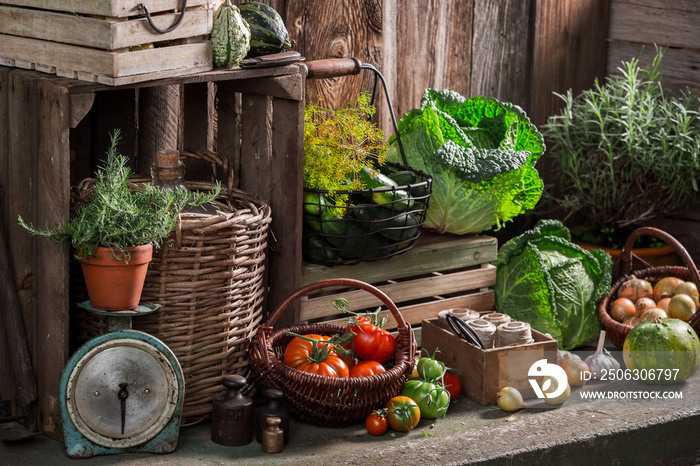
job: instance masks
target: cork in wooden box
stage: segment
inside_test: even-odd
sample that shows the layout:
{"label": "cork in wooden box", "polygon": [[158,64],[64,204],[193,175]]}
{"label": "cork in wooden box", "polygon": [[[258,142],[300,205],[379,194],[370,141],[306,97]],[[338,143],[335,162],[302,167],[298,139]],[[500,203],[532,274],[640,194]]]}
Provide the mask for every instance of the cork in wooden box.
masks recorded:
{"label": "cork in wooden box", "polygon": [[535,394],[528,380],[528,371],[531,365],[538,360],[545,359],[550,363],[556,363],[557,341],[533,329],[532,334],[534,343],[498,348],[480,349],[439,326],[436,319],[422,320],[422,348],[432,353],[439,348],[436,358],[448,366],[461,372],[459,376],[462,386],[461,394],[480,404],[485,405],[496,402],[496,395],[501,388],[508,386],[518,389],[525,398],[533,398]]}
{"label": "cork in wooden box", "polygon": [[[190,0],[179,25],[169,32],[161,33],[152,28],[141,10],[137,9],[138,0],[114,0],[110,1],[78,0],[11,0],[0,5],[0,65],[31,69],[66,77],[103,83],[109,85],[120,85],[210,70],[214,67],[211,44],[206,38],[212,27],[213,15],[212,10],[204,7],[209,5],[212,0]],[[148,10],[156,27],[165,30],[176,23],[182,13],[178,9],[182,4],[181,0],[155,0],[147,3]]]}

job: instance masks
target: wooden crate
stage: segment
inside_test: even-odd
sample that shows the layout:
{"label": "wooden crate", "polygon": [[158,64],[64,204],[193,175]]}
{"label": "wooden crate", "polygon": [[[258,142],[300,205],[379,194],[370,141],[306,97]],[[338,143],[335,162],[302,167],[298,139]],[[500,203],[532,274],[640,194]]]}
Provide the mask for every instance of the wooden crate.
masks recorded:
{"label": "wooden crate", "polygon": [[[0,276],[9,279],[18,289],[38,391],[36,405],[39,428],[58,441],[62,435],[58,396],[58,386],[63,369],[75,347],[71,346],[76,294],[71,289],[70,250],[29,234],[13,220],[19,215],[38,226],[63,224],[69,219],[71,187],[92,174],[102,159],[108,143],[108,132],[115,128],[122,128],[120,152],[129,157],[136,173],[147,176],[155,151],[139,149],[153,144],[155,131],[147,131],[153,119],[147,111],[159,102],[144,97],[174,87],[181,89],[182,105],[175,110],[180,116],[176,131],[183,136],[171,146],[157,147],[207,148],[213,117],[217,115],[218,130],[214,140],[217,153],[227,158],[236,172],[234,187],[258,195],[269,204],[273,213],[274,251],[268,251],[266,301],[273,307],[301,286],[301,260],[304,85],[305,71],[299,64],[273,68],[217,70],[116,87],[44,74],[36,71],[0,66],[0,194],[0,216],[9,246],[11,270],[0,270]],[[13,349],[8,347],[3,337],[5,329],[0,327],[0,371],[11,376],[0,379],[0,408],[7,412],[5,400],[10,400],[12,414],[19,415],[9,357]],[[188,171],[186,179],[204,181],[211,167],[205,172]],[[214,87],[216,100],[207,97]],[[159,128],[159,136],[168,131]]]}
{"label": "wooden crate", "polygon": [[495,403],[498,391],[505,386],[510,386],[519,390],[524,398],[531,398],[535,396],[534,391],[528,380],[528,370],[533,363],[541,359],[546,359],[550,363],[556,363],[557,341],[533,329],[532,334],[535,341],[529,344],[500,348],[480,349],[439,326],[436,319],[427,319],[422,321],[422,347],[432,354],[437,349],[436,359],[461,372],[459,376],[462,386],[461,394],[483,405]]}
{"label": "wooden crate", "polygon": [[[398,307],[405,319],[419,331],[422,319],[436,317],[440,310],[467,307],[477,310],[492,309],[494,302],[493,290],[487,289],[495,284],[496,268],[488,263],[495,260],[497,255],[497,242],[495,238],[484,236],[462,236],[422,233],[413,248],[406,253],[384,260],[345,266],[332,267],[306,263],[302,264],[302,283],[306,284],[324,279],[341,277],[358,279],[372,284],[387,294]],[[373,296],[360,290],[333,288],[309,295],[301,299],[299,322],[333,321],[343,318],[331,304],[331,299],[344,298],[348,300],[350,310],[375,310],[381,303]],[[397,325],[389,312],[384,310],[385,315],[390,319],[386,329],[394,329]]]}
{"label": "wooden crate", "polygon": [[[160,34],[151,28],[147,20],[136,7],[138,0],[117,0],[97,2],[93,0],[13,0],[0,6],[0,64],[45,72],[61,76],[112,85],[121,85],[152,79],[206,71],[213,68],[212,44],[205,38],[212,28],[212,10],[202,6],[209,4],[211,0],[195,0],[190,2],[180,25],[171,32]],[[164,30],[176,21],[180,14],[173,11],[181,4],[181,0],[161,0],[147,4],[155,25]]]}

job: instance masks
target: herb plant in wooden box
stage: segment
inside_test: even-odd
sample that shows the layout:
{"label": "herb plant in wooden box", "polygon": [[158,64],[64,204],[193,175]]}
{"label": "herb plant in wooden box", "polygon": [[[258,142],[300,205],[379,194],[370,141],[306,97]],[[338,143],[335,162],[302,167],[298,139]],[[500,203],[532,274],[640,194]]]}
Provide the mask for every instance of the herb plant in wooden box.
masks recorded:
{"label": "herb plant in wooden box", "polygon": [[548,192],[548,198],[565,211],[564,220],[577,240],[601,247],[620,249],[632,230],[660,216],[668,216],[691,207],[697,196],[700,177],[700,115],[700,99],[689,90],[679,91],[662,86],[660,81],[663,50],[658,48],[655,57],[647,68],[641,68],[637,59],[622,63],[619,75],[608,76],[604,84],[595,83],[593,87],[574,96],[570,90],[561,97],[566,104],[560,114],[552,116],[544,127],[544,133],[550,148],[546,154],[554,163],[553,172],[561,195]]}
{"label": "herb plant in wooden box", "polygon": [[50,229],[33,227],[18,216],[17,221],[32,234],[43,236],[62,245],[65,240],[70,240],[76,252],[75,257],[80,260],[91,305],[96,309],[107,310],[126,310],[137,308],[153,249],[161,245],[177,224],[180,212],[187,204],[198,205],[212,201],[218,193],[191,193],[185,189],[167,190],[148,184],[133,186],[128,182],[132,171],[127,167],[127,158],[116,150],[120,140],[120,131],[116,130],[110,135],[111,143],[106,154],[106,160],[96,173],[96,180],[86,204],[81,206],[67,224]]}

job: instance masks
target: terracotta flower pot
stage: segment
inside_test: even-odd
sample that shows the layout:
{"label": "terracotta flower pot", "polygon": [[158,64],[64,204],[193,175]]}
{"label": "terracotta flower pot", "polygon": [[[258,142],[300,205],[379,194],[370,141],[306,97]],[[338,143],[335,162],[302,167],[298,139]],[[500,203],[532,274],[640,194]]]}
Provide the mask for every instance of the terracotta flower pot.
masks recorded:
{"label": "terracotta flower pot", "polygon": [[113,311],[134,309],[138,306],[143,288],[148,267],[152,257],[153,248],[151,244],[146,244],[129,250],[131,255],[128,263],[121,259],[114,258],[110,248],[102,247],[97,247],[96,257],[89,257],[81,261],[81,265],[90,301],[91,306],[97,309]]}
{"label": "terracotta flower pot", "polygon": [[[656,248],[641,248],[633,249],[634,254],[648,263],[653,266],[675,265],[679,265],[682,263],[680,258],[673,247],[670,245],[666,245]],[[621,249],[608,249],[595,246],[584,243],[576,242],[581,247],[588,250],[597,249],[602,249],[612,256],[613,264],[617,262],[621,253]]]}

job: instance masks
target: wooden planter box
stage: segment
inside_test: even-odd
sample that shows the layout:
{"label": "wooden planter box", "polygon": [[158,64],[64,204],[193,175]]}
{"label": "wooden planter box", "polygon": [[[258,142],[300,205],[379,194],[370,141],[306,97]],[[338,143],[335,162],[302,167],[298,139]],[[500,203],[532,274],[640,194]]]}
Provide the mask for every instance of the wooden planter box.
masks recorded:
{"label": "wooden planter box", "polygon": [[[308,284],[322,279],[343,277],[362,280],[375,286],[387,294],[398,307],[404,318],[414,327],[420,345],[420,325],[422,320],[436,317],[441,310],[467,307],[477,310],[491,310],[494,304],[493,291],[488,288],[495,285],[496,268],[489,263],[497,257],[497,239],[486,236],[471,236],[439,235],[423,232],[412,249],[403,254],[383,260],[352,265],[332,267],[306,263],[302,264],[302,284]],[[299,322],[313,322],[339,320],[343,318],[331,304],[331,299],[342,298],[348,299],[350,311],[365,310],[374,311],[381,303],[373,296],[360,290],[335,288],[330,291],[324,290],[301,299]],[[397,326],[389,312],[383,311],[390,320],[386,328],[392,329]]]}
{"label": "wooden planter box", "polygon": [[[11,0],[0,7],[0,65],[31,69],[66,77],[112,85],[119,85],[210,70],[214,67],[211,44],[206,38],[212,27],[212,10],[204,8],[211,0],[194,0],[189,3],[181,24],[169,33],[161,34],[152,29],[145,16],[136,7],[138,0],[95,1],[91,0]],[[175,23],[181,12],[175,12],[182,0],[158,0],[146,3],[155,25],[164,30]]]}
{"label": "wooden planter box", "polygon": [[422,348],[433,354],[436,348],[440,350],[435,357],[448,366],[462,372],[459,376],[462,386],[462,394],[480,404],[484,405],[496,402],[496,395],[501,388],[508,386],[518,389],[524,398],[533,398],[535,394],[528,380],[528,370],[533,363],[541,359],[547,359],[549,363],[556,363],[557,341],[533,329],[532,334],[535,342],[528,344],[483,350],[465,341],[439,326],[436,319],[428,319],[422,321]]}

